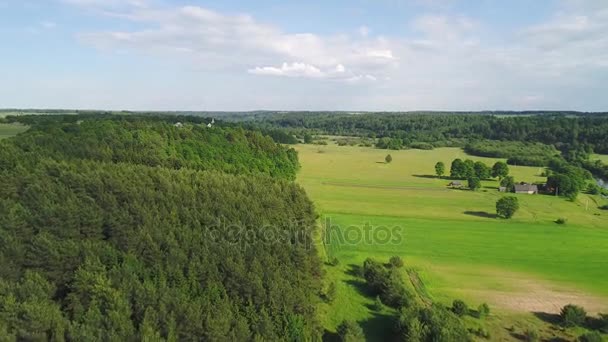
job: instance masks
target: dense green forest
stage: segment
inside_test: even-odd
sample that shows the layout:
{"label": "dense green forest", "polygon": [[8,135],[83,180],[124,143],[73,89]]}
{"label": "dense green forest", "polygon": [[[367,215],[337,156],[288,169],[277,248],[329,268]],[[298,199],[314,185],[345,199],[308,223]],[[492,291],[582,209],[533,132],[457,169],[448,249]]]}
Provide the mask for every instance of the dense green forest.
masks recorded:
{"label": "dense green forest", "polygon": [[555,146],[560,150],[581,145],[589,146],[597,153],[608,153],[608,114],[569,115],[545,113],[541,115],[521,115],[505,116],[472,114],[453,114],[449,115],[441,113],[417,114],[376,113],[355,115],[343,114],[310,113],[304,114],[286,113],[269,116],[260,120],[261,127],[279,127],[291,129],[299,129],[316,130],[321,133],[335,135],[347,135],[399,138],[401,144],[407,146],[415,142],[425,142],[440,146],[462,145],[472,139],[504,140],[528,142],[538,142]]}
{"label": "dense green forest", "polygon": [[302,189],[292,181],[298,164],[295,151],[279,146],[263,134],[234,128],[185,126],[180,127],[154,120],[98,119],[80,122],[34,122],[30,131],[0,143],[0,337],[7,340],[129,341],[270,340],[282,339],[297,341],[316,339],[321,333],[315,310],[321,285],[321,266],[312,239],[316,216],[313,206]]}

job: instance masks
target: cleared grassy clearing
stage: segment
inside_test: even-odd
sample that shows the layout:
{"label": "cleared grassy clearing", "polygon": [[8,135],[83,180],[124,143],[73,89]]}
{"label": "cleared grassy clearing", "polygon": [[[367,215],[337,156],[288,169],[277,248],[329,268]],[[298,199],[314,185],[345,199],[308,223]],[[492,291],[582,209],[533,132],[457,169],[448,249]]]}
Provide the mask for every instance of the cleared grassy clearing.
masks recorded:
{"label": "cleared grassy clearing", "polygon": [[28,128],[27,126],[15,124],[4,124],[0,123],[0,140],[3,139],[16,135],[27,130]]}

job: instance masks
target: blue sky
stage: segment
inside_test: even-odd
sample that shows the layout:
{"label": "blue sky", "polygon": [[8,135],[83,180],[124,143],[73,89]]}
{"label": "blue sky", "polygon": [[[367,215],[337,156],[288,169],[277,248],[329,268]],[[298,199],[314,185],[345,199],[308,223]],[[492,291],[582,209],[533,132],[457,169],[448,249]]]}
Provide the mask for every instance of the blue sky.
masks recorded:
{"label": "blue sky", "polygon": [[608,3],[604,0],[475,1],[443,0],[355,0],[311,1],[265,0],[250,1],[156,0],[0,0],[0,108],[68,108],[154,110],[400,110],[562,109],[596,111],[608,111]]}

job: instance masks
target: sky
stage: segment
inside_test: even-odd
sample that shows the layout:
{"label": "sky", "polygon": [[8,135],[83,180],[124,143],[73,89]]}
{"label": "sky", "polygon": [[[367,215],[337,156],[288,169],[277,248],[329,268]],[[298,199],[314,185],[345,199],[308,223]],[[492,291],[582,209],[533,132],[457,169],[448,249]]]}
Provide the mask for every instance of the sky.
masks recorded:
{"label": "sky", "polygon": [[42,108],[132,110],[334,110],[357,111],[466,110],[515,110],[549,109],[594,111],[608,111],[608,0],[308,0],[304,1],[276,0],[0,0],[0,108]]}

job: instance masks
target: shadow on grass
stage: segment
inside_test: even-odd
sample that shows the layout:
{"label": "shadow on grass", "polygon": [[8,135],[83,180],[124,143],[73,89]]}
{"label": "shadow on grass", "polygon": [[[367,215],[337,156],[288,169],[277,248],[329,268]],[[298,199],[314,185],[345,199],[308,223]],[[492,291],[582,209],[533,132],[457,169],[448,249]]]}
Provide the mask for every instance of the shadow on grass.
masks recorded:
{"label": "shadow on grass", "polygon": [[348,267],[348,271],[347,269],[346,274],[354,277],[358,277],[361,278],[362,276],[362,267],[359,265],[353,264],[349,264]]}
{"label": "shadow on grass", "polygon": [[490,213],[483,211],[464,211],[463,214],[473,216],[485,218],[490,218],[494,219],[498,217],[496,214]]}
{"label": "shadow on grass", "polygon": [[554,314],[543,312],[533,312],[533,315],[545,322],[550,324],[559,325],[561,321],[560,317],[558,314]]}
{"label": "shadow on grass", "polygon": [[348,280],[344,280],[344,284],[345,283],[355,288],[358,293],[366,297],[370,297],[373,295],[372,294],[369,290],[364,280],[354,279],[350,279]]}
{"label": "shadow on grass", "polygon": [[434,175],[421,175],[415,174],[411,176],[419,178],[436,179],[441,179],[441,178]]}
{"label": "shadow on grass", "polygon": [[483,186],[484,189],[486,189],[499,190],[499,187],[493,186]]}
{"label": "shadow on grass", "polygon": [[381,313],[372,313],[372,317],[360,323],[367,341],[388,341],[392,340],[395,323],[395,319],[392,315]]}

